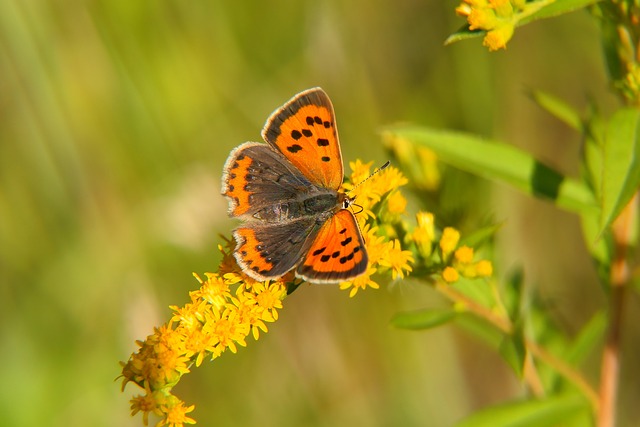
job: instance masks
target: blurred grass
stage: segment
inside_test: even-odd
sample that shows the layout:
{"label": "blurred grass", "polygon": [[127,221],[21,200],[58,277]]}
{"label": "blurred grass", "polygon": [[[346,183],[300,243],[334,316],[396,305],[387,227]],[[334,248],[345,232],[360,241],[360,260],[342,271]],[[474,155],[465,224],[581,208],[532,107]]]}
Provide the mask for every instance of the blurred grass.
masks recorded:
{"label": "blurred grass", "polygon": [[[138,340],[169,318],[168,305],[185,303],[188,291],[197,287],[190,273],[216,269],[218,233],[228,235],[234,223],[226,218],[226,201],[218,194],[222,165],[231,148],[246,140],[259,140],[261,126],[271,111],[301,89],[321,85],[332,97],[337,112],[345,160],[385,160],[376,131],[379,126],[397,121],[408,121],[493,135],[526,147],[558,168],[570,171],[579,148],[577,138],[533,106],[523,93],[526,87],[540,88],[583,106],[587,95],[609,100],[597,45],[597,29],[586,14],[580,13],[521,29],[507,51],[490,55],[474,41],[443,48],[444,38],[462,24],[454,14],[455,2],[315,2],[290,0],[274,3],[193,0],[180,2],[6,0],[0,3],[0,216],[0,374],[5,384],[0,390],[1,424],[16,426],[138,426],[142,421],[128,415],[128,393],[119,393],[117,360],[126,360]],[[202,367],[182,382],[177,392],[198,407],[194,415],[203,426],[216,421],[217,425],[449,425],[475,409],[520,393],[516,382],[497,358],[467,336],[448,328],[426,333],[406,333],[388,329],[388,321],[397,310],[440,304],[431,292],[411,283],[368,292],[352,300],[335,287],[305,287],[286,300],[280,320],[257,343]],[[560,316],[571,330],[589,317],[600,298],[574,219],[539,203],[500,188],[481,208],[508,222],[502,242],[504,264],[524,263],[531,282],[558,300]],[[562,256],[548,260],[548,245],[563,248]],[[562,230],[567,239],[555,243],[553,230]]]}

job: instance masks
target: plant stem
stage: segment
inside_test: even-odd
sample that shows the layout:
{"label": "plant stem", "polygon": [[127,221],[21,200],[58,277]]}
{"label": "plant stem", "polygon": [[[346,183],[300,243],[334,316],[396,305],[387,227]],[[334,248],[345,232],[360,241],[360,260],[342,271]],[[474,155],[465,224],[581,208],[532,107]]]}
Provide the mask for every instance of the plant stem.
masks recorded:
{"label": "plant stem", "polygon": [[[524,344],[530,354],[551,367],[570,382],[578,388],[589,401],[594,409],[594,412],[598,412],[598,395],[580,373],[571,366],[529,339],[525,339]],[[505,334],[509,335],[513,334],[513,326],[511,322],[507,317],[498,315],[488,308],[474,301],[465,295],[443,282],[437,282],[436,285],[437,290],[455,303],[461,303],[465,309],[488,322]],[[528,365],[529,371],[527,376],[527,380],[534,391],[538,388],[537,372],[533,363]]]}
{"label": "plant stem", "polygon": [[602,357],[600,378],[598,427],[611,427],[615,426],[617,394],[619,380],[620,360],[620,343],[623,324],[623,315],[627,284],[630,277],[627,259],[627,250],[630,243],[634,220],[637,213],[638,192],[616,219],[612,226],[615,250],[610,273],[611,285],[609,320],[609,325]]}

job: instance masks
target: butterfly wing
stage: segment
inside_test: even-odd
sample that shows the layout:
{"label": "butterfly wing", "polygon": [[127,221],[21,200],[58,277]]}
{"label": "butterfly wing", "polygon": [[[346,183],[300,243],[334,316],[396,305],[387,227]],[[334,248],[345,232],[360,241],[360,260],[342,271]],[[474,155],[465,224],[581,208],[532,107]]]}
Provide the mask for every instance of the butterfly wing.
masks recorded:
{"label": "butterfly wing", "polygon": [[246,220],[253,220],[256,213],[287,200],[293,200],[301,193],[310,191],[312,184],[279,153],[264,143],[246,142],[232,151],[224,167],[222,182],[223,183],[222,194],[229,198],[229,214],[233,217],[240,217]]}
{"label": "butterfly wing", "polygon": [[303,262],[298,266],[296,274],[307,281],[317,283],[337,283],[354,278],[366,271],[368,259],[362,236],[355,218],[352,212],[346,209],[341,209],[327,220],[318,231],[304,258]]}
{"label": "butterfly wing", "polygon": [[280,224],[251,223],[239,228],[234,231],[234,236],[237,243],[234,255],[239,265],[245,273],[254,279],[260,281],[279,278],[295,267],[307,251],[320,227],[314,217],[302,217],[293,221]]}
{"label": "butterfly wing", "polygon": [[319,186],[336,190],[340,187],[343,179],[343,167],[333,106],[327,94],[320,88],[314,88],[299,93],[283,106],[275,111],[266,122],[262,135],[265,141],[280,152],[306,177],[313,183]]}

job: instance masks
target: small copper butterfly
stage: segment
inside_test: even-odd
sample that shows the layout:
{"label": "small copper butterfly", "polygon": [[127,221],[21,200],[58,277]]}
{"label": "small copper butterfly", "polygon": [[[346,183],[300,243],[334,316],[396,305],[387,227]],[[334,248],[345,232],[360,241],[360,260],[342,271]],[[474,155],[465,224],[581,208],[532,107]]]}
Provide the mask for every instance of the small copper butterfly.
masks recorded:
{"label": "small copper butterfly", "polygon": [[340,190],[343,179],[343,166],[333,106],[327,94],[320,88],[313,88],[300,93],[272,113],[261,132],[266,143],[247,142],[235,148],[224,165],[222,194],[229,198],[229,216],[241,219],[244,223],[234,231],[236,246],[234,254],[238,264],[247,275],[258,281],[279,278],[294,269],[297,277],[313,283],[335,283],[352,279],[362,274],[367,268],[368,258],[361,232],[353,213],[348,209],[353,200]]}

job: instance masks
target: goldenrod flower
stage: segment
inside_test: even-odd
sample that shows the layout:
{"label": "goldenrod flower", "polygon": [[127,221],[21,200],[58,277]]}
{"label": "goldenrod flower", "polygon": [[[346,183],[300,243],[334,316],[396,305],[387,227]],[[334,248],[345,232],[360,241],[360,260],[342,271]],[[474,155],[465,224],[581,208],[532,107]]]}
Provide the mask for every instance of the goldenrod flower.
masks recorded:
{"label": "goldenrod flower", "polygon": [[472,262],[474,254],[473,248],[466,246],[462,246],[455,251],[454,256],[457,263],[464,264],[468,264]]}
{"label": "goldenrod flower", "polygon": [[432,254],[433,242],[435,238],[435,230],[434,215],[431,213],[421,211],[416,214],[416,219],[417,225],[411,234],[411,238],[416,245],[419,253],[425,260]]}
{"label": "goldenrod flower", "polygon": [[[195,275],[201,286],[198,290],[190,292],[191,301],[183,307],[170,306],[175,313],[168,323],[158,328],[144,341],[138,343],[140,348],[123,367],[123,386],[132,381],[145,390],[146,395],[134,397],[131,402],[132,414],[143,411],[143,421],[147,422],[149,413],[154,413],[162,418],[158,425],[177,426],[196,422],[185,415],[193,410],[194,406],[185,406],[181,400],[171,394],[171,390],[184,374],[189,373],[189,366],[194,362],[198,367],[206,357],[215,358],[228,349],[235,353],[238,346],[246,346],[246,337],[252,332],[255,339],[259,337],[258,330],[267,331],[265,323],[277,320],[277,310],[283,307],[281,301],[286,295],[286,285],[278,281],[248,285],[229,272],[224,278],[214,273],[206,273],[206,281]],[[231,293],[230,284],[237,285],[235,292]],[[221,247],[224,259],[225,250]]]}
{"label": "goldenrod flower", "polygon": [[452,283],[458,280],[460,275],[472,279],[478,277],[489,277],[492,273],[492,267],[490,262],[485,260],[473,264],[474,253],[474,249],[465,245],[458,247],[460,237],[460,233],[452,227],[446,227],[443,231],[440,241],[440,246],[442,253],[442,262],[446,265],[442,273],[442,278],[448,283]]}
{"label": "goldenrod flower", "polygon": [[446,281],[444,282],[451,283],[456,282],[459,278],[459,274],[457,270],[452,267],[448,266],[447,265],[442,272],[442,278]]}
{"label": "goldenrod flower", "polygon": [[414,260],[412,253],[407,250],[403,250],[398,239],[394,239],[388,246],[387,251],[387,256],[380,260],[380,265],[390,268],[392,273],[393,280],[405,277],[405,272],[409,274],[412,270],[411,264]]}
{"label": "goldenrod flower", "polygon": [[375,289],[379,289],[379,284],[372,280],[371,276],[376,273],[377,269],[370,266],[367,271],[363,275],[359,276],[351,281],[342,283],[338,286],[343,290],[350,289],[349,297],[354,297],[360,289],[364,290],[368,287]]}
{"label": "goldenrod flower", "polygon": [[487,32],[483,41],[483,45],[489,48],[490,51],[505,49],[507,43],[512,37],[516,26],[523,17],[527,16],[536,11],[550,0],[540,0],[531,2],[527,2],[523,0],[464,0],[455,10],[457,14],[466,18],[469,26],[469,30],[482,30]]}
{"label": "goldenrod flower", "polygon": [[476,271],[478,276],[483,277],[488,277],[492,275],[493,273],[493,267],[491,262],[487,260],[480,260],[476,265]]}
{"label": "goldenrod flower", "polygon": [[513,35],[516,26],[512,23],[506,23],[496,27],[487,33],[487,34],[483,40],[483,45],[487,47],[491,51],[495,51],[501,49],[506,49],[506,45]]}
{"label": "goldenrod flower", "polygon": [[194,424],[197,422],[195,420],[185,415],[193,411],[195,407],[194,405],[188,406],[190,407],[185,407],[183,402],[177,402],[176,404],[170,407],[166,408],[165,418],[157,424],[158,427],[162,426],[175,427],[182,427],[186,424]]}
{"label": "goldenrod flower", "polygon": [[446,227],[443,231],[439,244],[443,255],[443,259],[446,259],[456,248],[460,238],[460,233],[455,229],[451,227]]}

